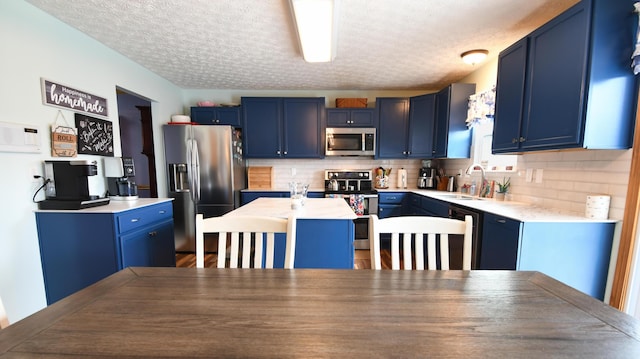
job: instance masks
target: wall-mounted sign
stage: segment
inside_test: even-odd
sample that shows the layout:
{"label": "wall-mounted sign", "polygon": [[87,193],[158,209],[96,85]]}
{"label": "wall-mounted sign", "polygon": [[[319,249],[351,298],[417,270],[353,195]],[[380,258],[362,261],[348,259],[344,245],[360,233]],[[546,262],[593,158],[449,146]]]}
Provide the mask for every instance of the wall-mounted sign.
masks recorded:
{"label": "wall-mounted sign", "polygon": [[107,117],[108,116],[107,99],[79,90],[41,78],[41,83],[43,99],[43,103],[49,105],[63,108],[79,112]]}
{"label": "wall-mounted sign", "polygon": [[78,132],[78,153],[83,154],[87,154],[107,156],[113,156],[113,126],[111,122],[79,114],[75,114],[75,118],[76,128]]}

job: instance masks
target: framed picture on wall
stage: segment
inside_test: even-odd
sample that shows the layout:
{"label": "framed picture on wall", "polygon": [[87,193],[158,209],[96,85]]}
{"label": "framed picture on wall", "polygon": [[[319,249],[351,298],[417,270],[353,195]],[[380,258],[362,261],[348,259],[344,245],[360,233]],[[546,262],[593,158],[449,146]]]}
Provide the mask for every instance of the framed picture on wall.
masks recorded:
{"label": "framed picture on wall", "polygon": [[109,121],[95,118],[81,114],[75,113],[75,122],[77,130],[78,139],[77,141],[79,154],[86,154],[106,156],[114,157],[113,130],[113,124]]}

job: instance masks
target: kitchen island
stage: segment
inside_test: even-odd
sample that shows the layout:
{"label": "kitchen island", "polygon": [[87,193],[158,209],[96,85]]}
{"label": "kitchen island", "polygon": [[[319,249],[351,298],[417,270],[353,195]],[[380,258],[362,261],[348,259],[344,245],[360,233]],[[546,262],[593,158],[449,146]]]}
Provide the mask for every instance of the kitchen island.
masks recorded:
{"label": "kitchen island", "polygon": [[[296,249],[294,267],[299,268],[324,268],[353,269],[354,261],[354,225],[353,220],[357,218],[350,206],[343,199],[335,198],[307,198],[304,205],[300,208],[295,210],[291,208],[291,198],[273,198],[261,197],[224,215],[227,216],[247,216],[264,215],[282,218],[287,218],[290,214],[295,213],[297,220]],[[276,235],[274,267],[283,267],[284,255],[285,235]]]}

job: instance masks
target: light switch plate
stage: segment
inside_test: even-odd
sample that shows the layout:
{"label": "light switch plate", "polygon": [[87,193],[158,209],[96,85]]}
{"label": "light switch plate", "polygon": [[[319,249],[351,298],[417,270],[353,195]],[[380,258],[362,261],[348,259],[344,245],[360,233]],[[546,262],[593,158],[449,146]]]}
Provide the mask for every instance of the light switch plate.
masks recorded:
{"label": "light switch plate", "polygon": [[533,174],[533,169],[529,168],[527,168],[526,171],[526,182],[532,182]]}
{"label": "light switch plate", "polygon": [[537,169],[535,178],[536,176],[535,182],[538,183],[542,183],[543,175],[543,169]]}

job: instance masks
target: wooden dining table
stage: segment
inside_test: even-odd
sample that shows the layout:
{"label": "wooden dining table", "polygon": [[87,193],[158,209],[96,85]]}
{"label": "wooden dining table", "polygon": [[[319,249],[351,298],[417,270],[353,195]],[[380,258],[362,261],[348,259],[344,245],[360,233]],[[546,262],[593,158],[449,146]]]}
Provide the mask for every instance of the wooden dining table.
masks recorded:
{"label": "wooden dining table", "polygon": [[541,273],[512,271],[429,271],[278,269],[127,268],[44,309],[0,331],[0,357],[17,358],[39,357],[52,358],[70,357],[237,358],[440,358],[640,358],[640,321]]}

